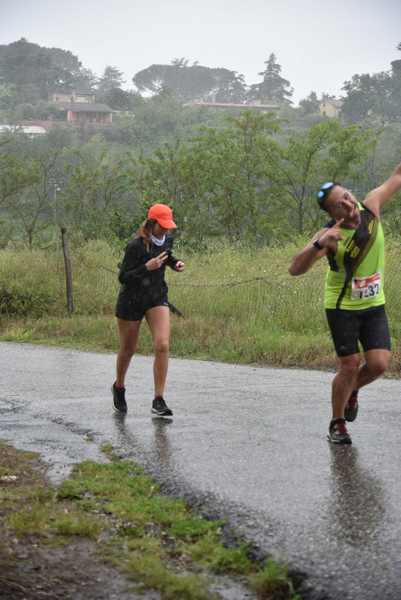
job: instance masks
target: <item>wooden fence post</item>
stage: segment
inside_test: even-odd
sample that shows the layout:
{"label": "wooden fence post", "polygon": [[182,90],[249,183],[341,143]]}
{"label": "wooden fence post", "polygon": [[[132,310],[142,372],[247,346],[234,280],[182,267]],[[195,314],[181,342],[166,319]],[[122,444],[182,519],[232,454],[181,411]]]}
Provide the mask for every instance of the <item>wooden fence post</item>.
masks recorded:
{"label": "wooden fence post", "polygon": [[66,235],[67,231],[65,227],[61,227],[62,248],[63,250],[65,271],[66,281],[66,286],[67,308],[70,315],[74,312],[73,295],[72,277],[72,273],[68,239]]}

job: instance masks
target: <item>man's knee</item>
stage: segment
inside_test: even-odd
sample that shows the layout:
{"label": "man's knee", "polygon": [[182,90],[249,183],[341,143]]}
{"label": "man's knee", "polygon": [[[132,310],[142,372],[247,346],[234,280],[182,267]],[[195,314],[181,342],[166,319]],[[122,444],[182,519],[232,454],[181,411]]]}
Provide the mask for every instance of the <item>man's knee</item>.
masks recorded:
{"label": "man's knee", "polygon": [[343,375],[352,378],[358,374],[361,361],[360,356],[356,354],[348,356],[339,358],[339,372]]}
{"label": "man's knee", "polygon": [[384,373],[388,368],[390,363],[391,353],[387,353],[385,354],[381,354],[377,356],[367,358],[366,363],[367,367],[369,371],[374,377],[378,377],[384,374]]}

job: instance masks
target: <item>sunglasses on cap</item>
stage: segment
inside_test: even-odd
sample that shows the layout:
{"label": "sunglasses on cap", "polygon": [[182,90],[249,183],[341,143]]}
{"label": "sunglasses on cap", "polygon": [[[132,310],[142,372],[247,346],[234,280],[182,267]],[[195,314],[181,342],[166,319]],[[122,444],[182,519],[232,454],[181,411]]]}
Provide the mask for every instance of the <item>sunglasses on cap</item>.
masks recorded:
{"label": "sunglasses on cap", "polygon": [[323,203],[326,198],[328,194],[334,186],[339,184],[332,182],[325,182],[320,188],[318,192],[316,193],[316,197],[319,204],[320,208],[323,208]]}

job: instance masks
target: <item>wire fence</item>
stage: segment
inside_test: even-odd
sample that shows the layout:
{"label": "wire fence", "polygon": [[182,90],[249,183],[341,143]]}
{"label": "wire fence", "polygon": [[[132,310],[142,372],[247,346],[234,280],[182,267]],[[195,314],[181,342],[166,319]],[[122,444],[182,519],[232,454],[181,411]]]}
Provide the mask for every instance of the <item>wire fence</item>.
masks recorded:
{"label": "wire fence", "polygon": [[[247,285],[251,283],[260,282],[270,282],[270,277],[257,276],[252,278],[241,280],[227,282],[211,283],[185,283],[175,282],[174,287],[208,288],[229,288],[238,286],[243,285]],[[98,265],[94,268],[101,269],[107,272],[111,273],[116,276],[118,275],[117,271],[111,269],[103,265]],[[89,269],[93,270],[94,266],[89,266],[81,257],[80,261],[82,265]]]}

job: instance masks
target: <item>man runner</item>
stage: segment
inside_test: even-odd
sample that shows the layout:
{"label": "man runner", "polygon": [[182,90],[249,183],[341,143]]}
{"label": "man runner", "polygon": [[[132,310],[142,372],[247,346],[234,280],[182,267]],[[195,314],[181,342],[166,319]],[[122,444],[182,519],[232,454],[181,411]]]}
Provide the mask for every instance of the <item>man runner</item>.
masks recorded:
{"label": "man runner", "polygon": [[[300,275],[308,271],[318,259],[326,256],[329,264],[325,287],[325,307],[329,326],[338,358],[338,369],[332,383],[332,419],[329,426],[328,441],[338,444],[352,444],[351,438],[346,427],[346,421],[354,421],[358,411],[358,390],[383,374],[388,367],[391,354],[390,335],[385,311],[384,280],[384,238],[380,218],[381,207],[396,193],[401,189],[401,163],[383,184],[369,192],[364,201],[360,204],[350,191],[337,182],[325,182],[317,194],[318,205],[332,218],[292,260],[289,270],[291,275]],[[362,365],[358,342],[363,346],[364,360]]]}

